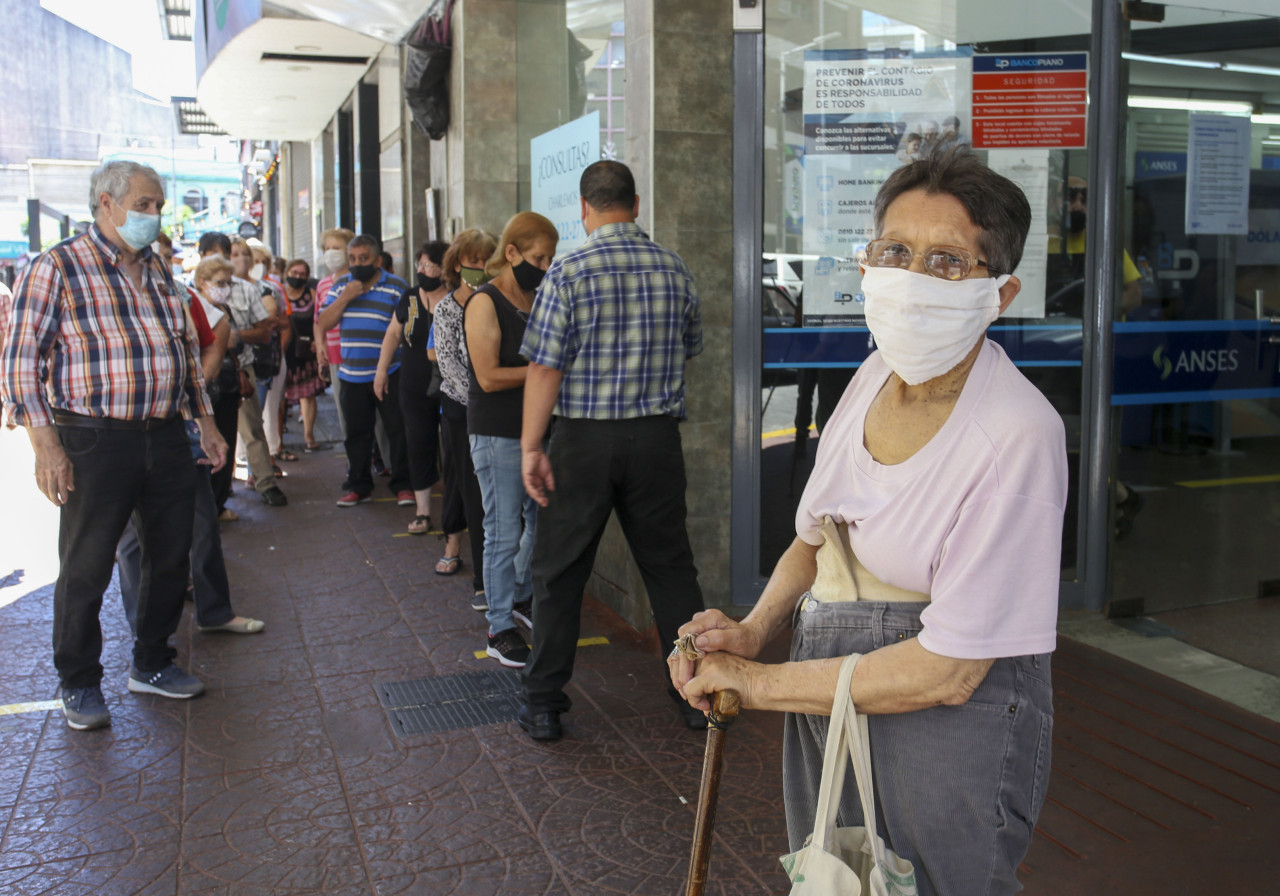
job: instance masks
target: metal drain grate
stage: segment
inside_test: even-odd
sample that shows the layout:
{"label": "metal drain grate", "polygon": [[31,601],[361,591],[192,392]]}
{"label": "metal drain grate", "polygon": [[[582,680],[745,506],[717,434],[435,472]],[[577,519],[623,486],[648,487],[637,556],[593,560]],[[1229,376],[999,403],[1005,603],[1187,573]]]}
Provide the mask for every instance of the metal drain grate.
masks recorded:
{"label": "metal drain grate", "polygon": [[515,672],[489,670],[485,671],[401,682],[382,683],[374,686],[381,703],[386,708],[394,731],[401,736],[448,731],[513,721],[523,699],[518,676]]}

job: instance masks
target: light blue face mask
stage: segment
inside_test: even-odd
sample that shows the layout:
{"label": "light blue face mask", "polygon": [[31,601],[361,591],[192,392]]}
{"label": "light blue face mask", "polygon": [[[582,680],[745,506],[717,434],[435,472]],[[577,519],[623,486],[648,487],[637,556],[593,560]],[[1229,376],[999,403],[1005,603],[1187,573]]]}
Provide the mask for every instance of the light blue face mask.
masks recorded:
{"label": "light blue face mask", "polygon": [[135,251],[139,251],[153,243],[161,231],[161,219],[159,215],[149,215],[137,212],[133,210],[128,210],[125,224],[116,227],[117,232],[124,241]]}

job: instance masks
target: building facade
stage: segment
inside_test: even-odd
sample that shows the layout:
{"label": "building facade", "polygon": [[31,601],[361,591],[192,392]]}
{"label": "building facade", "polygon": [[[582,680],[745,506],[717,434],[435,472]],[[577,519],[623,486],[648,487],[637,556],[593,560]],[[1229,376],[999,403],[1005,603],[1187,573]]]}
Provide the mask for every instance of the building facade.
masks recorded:
{"label": "building facade", "polygon": [[[451,11],[447,131],[435,141],[414,125],[403,95],[424,3],[262,2],[231,2],[221,22],[197,18],[201,105],[233,136],[281,140],[278,191],[281,251],[314,259],[318,233],[337,223],[381,236],[403,271],[416,245],[475,225],[495,232],[518,209],[560,213],[567,246],[577,217],[561,188],[585,158],[617,157],[636,172],[643,228],[690,263],[703,301],[706,351],[689,365],[689,422],[682,427],[689,475],[690,532],[708,603],[728,607],[752,604],[786,543],[827,411],[871,346],[860,314],[856,253],[870,236],[869,203],[884,176],[914,155],[963,142],[1024,186],[1036,214],[1020,278],[1025,295],[991,334],[1052,401],[1066,423],[1072,479],[1062,567],[1062,606],[1118,610],[1114,594],[1164,609],[1268,593],[1280,577],[1274,556],[1280,439],[1280,347],[1273,318],[1280,305],[1280,101],[1280,24],[1258,0],[1159,4],[1098,0],[1036,0],[1015,6],[984,0],[879,3],[844,0],[599,0],[460,0],[431,7]],[[610,526],[591,591],[643,630],[649,626],[643,587],[616,526]]]}

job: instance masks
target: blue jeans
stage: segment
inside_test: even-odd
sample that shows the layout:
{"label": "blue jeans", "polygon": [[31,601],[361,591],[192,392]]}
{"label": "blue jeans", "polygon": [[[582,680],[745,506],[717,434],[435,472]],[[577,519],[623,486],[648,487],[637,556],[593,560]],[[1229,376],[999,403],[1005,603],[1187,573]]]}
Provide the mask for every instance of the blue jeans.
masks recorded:
{"label": "blue jeans", "polygon": [[[880,834],[898,855],[914,864],[920,896],[951,893],[1012,894],[1021,889],[1015,874],[1029,846],[1046,791],[1050,770],[1053,717],[1050,654],[998,658],[966,704],[869,717],[870,746]],[[921,631],[920,612],[925,604],[869,602],[822,603],[810,598],[799,603],[793,618],[792,661],[862,654],[914,637]],[[783,786],[790,847],[798,850],[813,827],[829,717],[787,713],[784,721]],[[837,823],[842,826],[860,826],[862,814],[853,775],[846,777]]]}
{"label": "blue jeans", "polygon": [[526,494],[521,475],[521,453],[519,439],[470,434],[469,442],[475,473],[480,486],[484,517],[484,581],[488,605],[487,618],[491,635],[516,626],[511,612],[514,604],[532,597],[531,563],[536,521],[536,503]]}

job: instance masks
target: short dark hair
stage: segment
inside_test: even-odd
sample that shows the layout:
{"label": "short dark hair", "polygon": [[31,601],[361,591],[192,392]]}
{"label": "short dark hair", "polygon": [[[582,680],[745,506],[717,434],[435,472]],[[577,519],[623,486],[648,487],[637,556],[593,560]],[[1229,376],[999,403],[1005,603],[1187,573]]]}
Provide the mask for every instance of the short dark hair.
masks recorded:
{"label": "short dark hair", "polygon": [[591,164],[583,172],[580,179],[580,195],[594,210],[603,211],[621,208],[629,209],[634,206],[636,195],[634,176],[625,164],[611,160],[602,160]]}
{"label": "short dark hair", "polygon": [[421,259],[424,255],[434,264],[438,266],[442,266],[445,254],[449,248],[449,244],[438,240],[430,240],[421,245],[415,255],[415,262]]}
{"label": "short dark hair", "polygon": [[979,246],[991,270],[1003,274],[1012,273],[1020,262],[1031,223],[1031,209],[1024,193],[1015,183],[986,167],[968,147],[959,146],[904,165],[893,172],[878,191],[874,205],[874,226],[876,237],[880,234],[888,207],[904,193],[920,189],[930,194],[945,194],[955,197],[966,210],[974,224],[980,228]]}
{"label": "short dark hair", "polygon": [[382,249],[380,241],[376,237],[366,234],[359,234],[352,238],[347,244],[347,248],[351,249],[363,246],[372,249],[375,255],[380,258]]}
{"label": "short dark hair", "polygon": [[231,244],[229,237],[225,234],[213,231],[209,231],[202,234],[198,242],[198,255],[204,256],[215,250],[226,258],[230,258]]}

